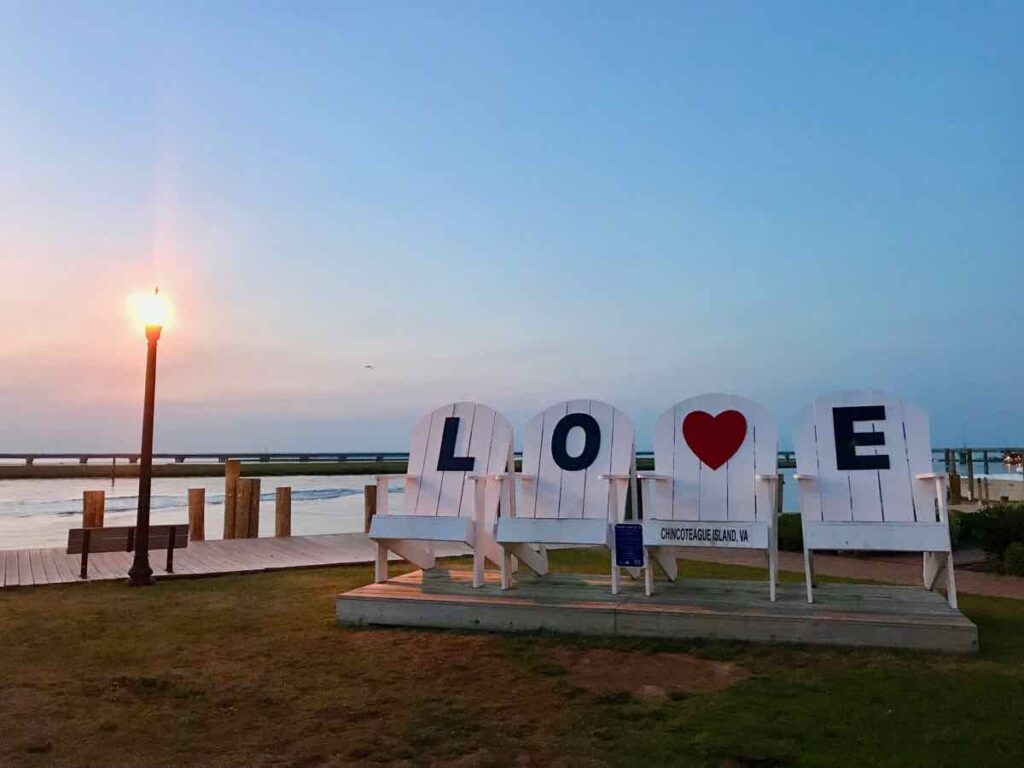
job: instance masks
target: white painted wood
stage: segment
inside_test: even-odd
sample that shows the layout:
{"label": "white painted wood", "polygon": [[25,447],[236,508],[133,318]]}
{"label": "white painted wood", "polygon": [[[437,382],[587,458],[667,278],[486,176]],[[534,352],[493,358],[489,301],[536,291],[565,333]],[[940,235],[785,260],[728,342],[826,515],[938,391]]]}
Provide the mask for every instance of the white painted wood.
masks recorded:
{"label": "white painted wood", "polygon": [[[671,552],[658,554],[656,548],[687,545],[764,548],[771,566],[774,562],[770,556],[770,534],[776,517],[774,480],[777,474],[777,426],[770,413],[756,403],[733,395],[707,394],[681,401],[665,411],[656,422],[654,436],[656,473],[643,473],[645,508],[645,544],[653,561],[661,564],[671,557]],[[717,467],[706,463],[697,455],[703,445],[691,446],[683,430],[688,414],[702,412],[715,420],[726,411],[738,411],[745,419],[746,429],[734,452]],[[679,535],[701,536],[690,541],[666,541],[659,536],[666,531]],[[658,526],[659,521],[674,521],[676,526]],[[648,575],[645,580],[653,590],[653,575]],[[776,579],[770,567],[769,588]]]}
{"label": "white painted wood", "polygon": [[374,515],[368,537],[374,540],[389,539],[402,539],[428,541],[450,541],[461,542],[472,545],[475,537],[475,528],[474,521],[470,519],[446,516],[440,517],[417,515]]}
{"label": "white painted wood", "polygon": [[[432,554],[413,542],[464,542],[474,550],[474,572],[482,571],[486,558],[500,565],[501,551],[493,539],[492,531],[501,505],[501,483],[494,475],[513,470],[512,427],[507,420],[487,406],[464,401],[441,407],[419,420],[412,429],[408,475],[400,476],[406,481],[402,514],[391,514],[388,501],[388,486],[394,475],[382,475],[377,478],[377,513],[371,523],[369,538],[382,542],[384,549],[400,554],[408,552],[418,559],[416,564],[433,563]],[[472,470],[439,469],[446,418],[459,419],[452,454],[455,458],[472,458]],[[386,578],[386,550],[379,558],[374,578]],[[481,572],[476,580],[478,586],[484,584]]]}
{"label": "white painted wood", "polygon": [[[656,422],[654,437],[656,474],[672,478],[672,485],[650,489],[651,502],[645,512],[645,517],[661,519],[724,521],[769,521],[771,514],[771,489],[757,486],[756,474],[775,474],[777,470],[777,428],[771,415],[757,403],[731,395],[709,394],[684,400],[664,412]],[[714,470],[700,460],[685,440],[682,425],[688,413],[702,411],[714,417],[728,410],[739,411],[747,421],[747,432],[738,449],[726,463]],[[671,507],[668,501],[669,492],[672,496]]]}
{"label": "white painted wood", "polygon": [[440,487],[442,476],[437,470],[436,465],[439,454],[445,418],[454,415],[454,404],[437,409],[418,423],[413,430],[413,440],[410,444],[409,467],[417,467],[416,484],[411,490],[407,483],[404,511],[408,515],[436,515],[440,499]]}
{"label": "white painted wood", "polygon": [[[683,419],[690,410],[684,401],[672,408],[672,420],[666,424],[668,412],[662,415],[655,427],[656,433],[663,430],[671,437],[673,448],[671,467],[666,465],[664,470],[673,476],[673,495],[672,518],[678,520],[700,520],[700,486],[699,482],[701,463],[686,444],[681,432]],[[663,463],[656,458],[656,468],[660,469]],[[664,513],[656,512],[658,516],[665,517]]]}
{"label": "white painted wood", "polygon": [[796,471],[794,478],[797,483],[801,516],[804,523],[810,521],[819,522],[823,520],[823,515],[820,485],[811,481],[821,472],[818,465],[817,428],[815,423],[813,406],[807,406],[798,414],[794,427],[793,440],[796,457]]}
{"label": "white painted wood", "polygon": [[809,527],[804,533],[805,545],[814,550],[948,552],[948,527],[941,523],[896,522],[892,523],[853,522],[849,523],[820,523]]}
{"label": "white painted wood", "polygon": [[[635,493],[634,474],[635,440],[633,427],[626,416],[610,405],[596,400],[572,400],[554,404],[530,420],[524,434],[522,476],[498,475],[512,497],[498,519],[495,538],[505,549],[503,584],[505,588],[511,585],[510,564],[514,549],[523,553],[522,560],[534,571],[548,568],[544,552],[516,549],[515,545],[544,544],[582,544],[611,546],[610,524],[624,518],[627,495]],[[588,414],[597,422],[600,433],[600,443],[594,460],[582,470],[567,470],[557,465],[552,449],[552,440],[560,420],[572,413]],[[566,450],[570,457],[580,456],[585,444],[583,429],[574,426],[567,435]],[[613,589],[617,580],[613,575]]]}
{"label": "white painted wood", "polygon": [[555,427],[560,419],[567,414],[569,403],[563,402],[549,408],[538,417],[542,419],[543,426],[542,437],[543,443],[538,453],[539,463],[536,467],[527,467],[524,460],[523,470],[525,474],[534,474],[537,478],[535,482],[536,504],[533,517],[558,519],[559,515],[563,475],[563,470],[557,466],[550,448]]}
{"label": "white painted wood", "polygon": [[522,473],[519,477],[522,487],[517,489],[512,482],[508,484],[515,510],[514,516],[524,518],[536,518],[538,489],[537,478],[541,461],[541,452],[546,444],[544,440],[544,426],[547,412],[545,411],[531,419],[526,426],[523,437]]}
{"label": "white painted wood", "polygon": [[[945,503],[946,495],[945,486],[940,482],[945,482],[946,476],[942,473],[934,474],[931,459],[931,444],[930,425],[927,415],[916,405],[909,403],[902,403],[904,431],[906,435],[906,450],[908,469],[911,478],[918,481],[913,483],[912,495],[914,507],[914,519],[923,522],[932,522],[941,520],[938,499]],[[939,487],[926,481],[930,479],[940,479]]]}
{"label": "white painted wood", "polygon": [[[437,459],[432,460],[428,457],[427,468],[433,467],[433,472],[440,477],[440,490],[438,503],[433,513],[440,516],[459,516],[465,507],[465,517],[471,517],[474,499],[473,492],[473,483],[467,482],[467,475],[472,473],[451,471],[437,472]],[[477,418],[477,410],[474,404],[462,402],[455,404],[453,415],[460,419],[460,427],[458,431],[454,455],[458,457],[471,455],[470,447]],[[487,442],[487,446],[476,444],[477,463],[488,459],[490,434],[493,429],[494,412],[488,408],[480,414],[479,422]]]}
{"label": "white painted wood", "polygon": [[[924,580],[930,587],[938,576],[938,562],[949,562],[949,605],[957,605],[945,505],[944,481],[931,470],[930,430],[927,417],[919,408],[887,393],[876,390],[852,390],[821,397],[805,408],[798,417],[794,439],[797,456],[797,480],[800,492],[808,599],[812,600],[812,552],[817,549],[913,551],[939,553],[937,558],[925,558]],[[854,433],[875,432],[884,435],[883,445],[855,447],[857,456],[888,456],[888,469],[837,469],[834,408],[878,405],[885,409],[885,419],[854,423]]]}
{"label": "white painted wood", "polygon": [[610,540],[608,520],[576,519],[554,519],[506,518],[499,518],[496,540],[502,545],[516,543],[592,545],[609,546]]}
{"label": "white painted wood", "polygon": [[388,551],[385,544],[379,541],[375,543],[375,560],[374,564],[375,570],[375,582],[380,583],[385,582],[388,577],[387,559]]}
{"label": "white painted wood", "polygon": [[436,563],[433,548],[429,543],[407,540],[383,540],[387,549],[397,554],[404,559],[423,569],[429,569],[435,567]]}
{"label": "white painted wood", "polygon": [[[582,519],[588,490],[587,484],[588,476],[595,466],[599,467],[601,463],[600,456],[593,466],[585,472],[561,472],[560,484],[546,481],[545,488],[558,488],[558,497],[557,514],[551,515],[563,519]],[[576,428],[569,432],[567,443],[568,453],[572,456],[580,455],[584,445],[584,437],[582,429]],[[590,413],[593,409],[591,401],[586,400],[568,401],[565,413]],[[591,477],[590,490],[592,497],[594,492],[607,492],[607,485],[602,483],[600,489],[595,477]],[[607,454],[607,441],[603,441],[600,449]],[[607,471],[607,461],[605,461],[604,471]]]}

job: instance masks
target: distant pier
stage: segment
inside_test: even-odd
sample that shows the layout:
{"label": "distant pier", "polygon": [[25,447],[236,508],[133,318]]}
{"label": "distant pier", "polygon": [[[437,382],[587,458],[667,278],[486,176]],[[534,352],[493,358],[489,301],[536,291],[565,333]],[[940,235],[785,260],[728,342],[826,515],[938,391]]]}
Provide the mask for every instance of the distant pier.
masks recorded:
{"label": "distant pier", "polygon": [[[395,452],[243,452],[220,451],[199,453],[180,452],[154,454],[154,477],[190,477],[223,476],[223,463],[230,458],[242,461],[242,474],[253,476],[318,475],[369,475],[406,472],[409,453]],[[87,477],[124,478],[137,477],[139,453],[135,452],[75,452],[57,453],[14,452],[0,454],[0,479],[31,479]],[[987,447],[983,448],[933,448],[934,461],[945,461],[947,473],[955,467],[965,469],[965,474],[973,476],[975,466],[988,475],[993,466],[1001,468],[1003,455],[1024,453],[1023,447]],[[637,452],[637,465],[640,470],[653,470],[653,452]],[[794,451],[779,451],[779,469],[795,469]]]}

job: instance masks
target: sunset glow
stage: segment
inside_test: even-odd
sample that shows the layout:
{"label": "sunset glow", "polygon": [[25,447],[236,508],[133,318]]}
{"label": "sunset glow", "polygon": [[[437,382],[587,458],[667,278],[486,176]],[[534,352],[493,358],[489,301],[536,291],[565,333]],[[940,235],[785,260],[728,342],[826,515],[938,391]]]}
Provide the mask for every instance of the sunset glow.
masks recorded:
{"label": "sunset glow", "polygon": [[138,292],[130,294],[127,301],[130,314],[134,323],[142,327],[158,326],[166,329],[173,318],[173,308],[164,296],[157,289],[152,292]]}

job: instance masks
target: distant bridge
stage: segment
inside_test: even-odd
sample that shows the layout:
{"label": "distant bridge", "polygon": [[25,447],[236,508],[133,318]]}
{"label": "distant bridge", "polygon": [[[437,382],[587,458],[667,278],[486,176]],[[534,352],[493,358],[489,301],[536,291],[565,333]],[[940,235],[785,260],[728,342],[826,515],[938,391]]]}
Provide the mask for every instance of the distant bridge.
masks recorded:
{"label": "distant bridge", "polygon": [[[218,451],[214,452],[179,452],[154,454],[155,474],[166,476],[215,475],[223,472],[221,465],[230,458],[242,460],[243,465],[258,465],[245,472],[250,475],[317,474],[369,474],[404,471],[408,461],[408,452],[361,452],[345,451],[311,452],[297,451],[275,452]],[[138,452],[9,452],[0,454],[0,477],[132,476],[137,474]],[[937,460],[945,460],[947,472],[961,465],[973,473],[973,464],[981,464],[984,472],[989,473],[991,463],[1001,463],[1004,455],[1024,452],[1022,447],[933,448],[933,457]],[[778,453],[780,468],[789,469],[796,467],[794,451],[785,450]],[[653,451],[638,451],[637,456],[638,466],[647,469],[653,467]]]}

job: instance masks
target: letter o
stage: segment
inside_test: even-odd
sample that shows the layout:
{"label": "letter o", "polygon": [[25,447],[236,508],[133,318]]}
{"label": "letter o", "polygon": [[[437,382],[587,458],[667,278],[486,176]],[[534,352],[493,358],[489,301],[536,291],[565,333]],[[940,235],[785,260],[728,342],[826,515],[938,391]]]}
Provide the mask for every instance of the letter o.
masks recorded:
{"label": "letter o", "polygon": [[[600,450],[601,436],[599,423],[590,415],[583,413],[572,413],[560,418],[553,431],[551,446],[552,455],[556,464],[565,471],[578,471],[585,470],[594,463]],[[576,457],[570,456],[567,451],[567,441],[569,432],[576,427],[581,427],[584,432],[584,446],[582,452]]]}

